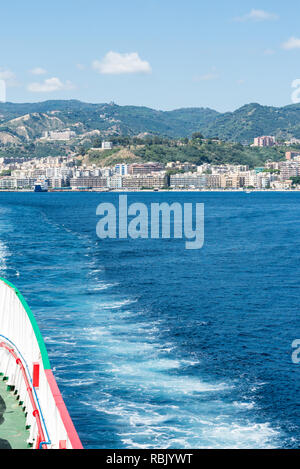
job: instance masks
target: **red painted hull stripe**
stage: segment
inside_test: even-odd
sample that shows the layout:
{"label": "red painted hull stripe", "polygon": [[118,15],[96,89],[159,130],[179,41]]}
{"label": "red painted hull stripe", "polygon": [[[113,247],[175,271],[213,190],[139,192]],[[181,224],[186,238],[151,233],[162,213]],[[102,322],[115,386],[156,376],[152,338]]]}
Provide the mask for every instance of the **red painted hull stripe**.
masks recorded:
{"label": "red painted hull stripe", "polygon": [[83,447],[72,421],[65,404],[57,384],[54,376],[51,370],[45,370],[46,377],[55,401],[56,406],[58,410],[65,428],[67,432],[71,445],[73,449],[83,449]]}

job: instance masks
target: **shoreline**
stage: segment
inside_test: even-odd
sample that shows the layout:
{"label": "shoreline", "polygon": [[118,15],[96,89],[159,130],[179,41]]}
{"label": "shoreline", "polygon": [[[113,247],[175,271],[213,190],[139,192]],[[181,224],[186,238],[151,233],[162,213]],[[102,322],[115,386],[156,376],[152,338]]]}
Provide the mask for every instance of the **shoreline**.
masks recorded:
{"label": "shoreline", "polygon": [[223,190],[219,189],[213,190],[197,190],[193,189],[189,190],[167,190],[157,189],[159,190],[149,189],[144,190],[138,189],[131,189],[123,188],[125,189],[103,190],[99,189],[67,190],[59,190],[61,189],[54,190],[50,190],[43,192],[36,192],[32,189],[8,190],[0,189],[0,193],[61,193],[114,193],[133,193],[137,192],[142,193],[203,193],[243,193],[248,195],[252,193],[262,192],[267,193],[275,193],[279,192],[288,193],[299,193],[300,189],[293,189],[295,190],[287,189],[262,189],[240,190]]}

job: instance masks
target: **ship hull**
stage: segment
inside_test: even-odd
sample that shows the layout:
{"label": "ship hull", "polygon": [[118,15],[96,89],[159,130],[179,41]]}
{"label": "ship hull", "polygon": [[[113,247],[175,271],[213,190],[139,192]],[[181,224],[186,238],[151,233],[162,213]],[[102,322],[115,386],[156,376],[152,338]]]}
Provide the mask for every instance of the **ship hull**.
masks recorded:
{"label": "ship hull", "polygon": [[29,430],[29,435],[27,441],[28,445],[37,449],[82,449],[82,445],[66,407],[53,374],[44,342],[36,321],[27,303],[19,291],[11,283],[0,278],[0,373],[7,386],[7,390],[13,393],[21,406],[25,414],[26,426]]}

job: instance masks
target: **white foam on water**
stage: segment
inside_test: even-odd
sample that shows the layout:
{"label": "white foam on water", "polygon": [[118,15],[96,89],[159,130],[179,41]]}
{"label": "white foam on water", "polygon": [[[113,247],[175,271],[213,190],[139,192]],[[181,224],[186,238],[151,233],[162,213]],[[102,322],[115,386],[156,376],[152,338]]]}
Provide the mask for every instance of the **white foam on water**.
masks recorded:
{"label": "white foam on water", "polygon": [[136,302],[137,302],[137,300],[125,299],[124,300],[107,302],[108,303],[101,303],[99,306],[103,309],[107,310],[111,310],[118,309],[124,306],[127,306]]}
{"label": "white foam on water", "polygon": [[[8,247],[3,240],[4,236],[3,235],[7,235],[12,229],[11,224],[10,226],[8,214],[10,210],[8,208],[4,207],[0,207],[0,274],[5,277],[5,272],[7,269],[7,263],[11,255],[11,253]],[[16,270],[16,274],[18,277],[18,273]]]}
{"label": "white foam on water", "polygon": [[60,376],[58,379],[59,382],[68,384],[68,386],[75,387],[88,387],[97,384],[98,382],[97,380],[89,378],[88,379],[82,378],[83,379],[78,378],[74,379],[70,379],[64,378]]}
{"label": "white foam on water", "polygon": [[4,272],[7,268],[7,262],[9,255],[9,251],[6,245],[0,240],[0,272]]}
{"label": "white foam on water", "polygon": [[[97,274],[102,273],[103,275],[104,269],[104,268],[94,268],[87,274],[91,277],[97,276]],[[95,265],[94,262],[93,265]]]}
{"label": "white foam on water", "polygon": [[[232,383],[221,382],[215,383],[204,382],[200,377],[184,375],[180,370],[189,366],[200,365],[199,360],[171,358],[169,353],[177,351],[173,343],[161,344],[157,342],[148,342],[153,327],[152,323],[119,324],[113,325],[109,323],[109,334],[103,338],[108,340],[107,349],[110,354],[116,354],[116,360],[110,360],[107,372],[113,376],[112,387],[118,386],[120,393],[122,388],[129,390],[134,389],[147,399],[151,399],[155,396],[161,396],[162,402],[169,399],[180,404],[174,407],[156,404],[151,407],[135,402],[124,401],[121,396],[110,396],[106,403],[100,401],[96,407],[97,412],[115,416],[119,428],[127,428],[126,432],[118,432],[121,441],[128,448],[201,448],[227,448],[276,447],[278,432],[272,429],[269,423],[257,424],[250,421],[246,425],[240,422],[237,412],[243,411],[246,413],[254,409],[256,403],[245,401],[223,404],[221,399],[217,404],[217,409],[214,403],[209,404],[212,395],[218,395],[225,392],[230,393],[233,388]],[[141,331],[145,342],[136,342],[136,331]],[[197,397],[206,396],[200,406]],[[176,425],[169,424],[176,421]],[[109,392],[109,387],[104,388]]]}
{"label": "white foam on water", "polygon": [[[157,320],[158,312],[151,321],[148,313],[136,307],[137,298],[110,295],[110,289],[117,287],[118,283],[105,281],[105,268],[98,267],[91,259],[89,266],[87,293],[91,294],[80,300],[82,311],[72,305],[73,324],[69,327],[67,321],[66,332],[62,330],[63,324],[53,325],[45,340],[51,347],[50,357],[59,357],[61,364],[57,369],[57,380],[69,389],[71,394],[80,396],[82,405],[91,407],[97,422],[105,418],[111,423],[125,448],[178,448],[275,447],[278,434],[269,423],[255,423],[255,403],[250,400],[226,400],[233,390],[233,384],[224,380],[204,380],[201,375],[201,362],[192,355],[184,355],[167,335],[168,325],[164,318]],[[52,321],[64,321],[70,314],[64,314],[58,319],[54,310]],[[196,324],[205,327],[208,323],[203,321]],[[76,355],[76,346],[80,350]]]}
{"label": "white foam on water", "polygon": [[238,408],[242,409],[249,410],[253,409],[255,406],[255,402],[239,402],[235,401],[234,403],[233,401],[233,405]]}
{"label": "white foam on water", "polygon": [[135,442],[130,439],[126,439],[122,440],[123,444],[128,448],[144,449],[148,449],[149,447],[149,445],[147,444],[142,444]]}
{"label": "white foam on water", "polygon": [[206,426],[203,430],[203,434],[204,440],[206,440],[208,444],[205,448],[212,447],[220,448],[247,449],[253,448],[262,449],[276,448],[276,444],[274,442],[279,435],[279,432],[271,428],[269,423],[249,423],[246,425],[238,424],[234,422],[226,424],[220,424],[210,427]]}
{"label": "white foam on water", "polygon": [[[130,403],[120,397],[117,403],[110,397],[98,403],[83,403],[93,407],[98,412],[114,417],[113,424],[119,428],[118,435],[125,446],[129,448],[133,448],[140,444],[145,448],[239,448],[243,449],[252,448],[276,448],[276,439],[280,434],[272,428],[269,423],[257,424],[249,422],[245,424],[234,421],[234,416],[208,415],[206,419],[202,419],[197,415],[192,414],[196,410],[185,408],[181,405],[179,407],[173,406],[168,407],[155,405],[144,404],[140,402]],[[202,412],[205,411],[205,402],[203,402]],[[197,412],[201,413],[200,407]],[[175,425],[171,423],[176,421]]]}
{"label": "white foam on water", "polygon": [[166,370],[177,369],[181,367],[182,367],[183,363],[181,360],[178,360],[166,358],[163,358],[159,359],[155,359],[147,361],[143,363],[143,366],[146,366],[147,369],[160,370]]}
{"label": "white foam on water", "polygon": [[[89,387],[89,391],[83,404],[92,406],[95,412],[105,415],[111,420],[122,443],[128,448],[251,448],[276,447],[278,432],[272,429],[269,423],[255,424],[255,416],[250,417],[256,406],[254,401],[245,400],[230,402],[222,401],[224,394],[229,396],[234,389],[233,384],[225,381],[213,382],[204,381],[201,376],[185,374],[187,368],[201,365],[201,361],[187,357],[178,357],[176,345],[170,341],[160,342],[160,333],[164,325],[163,320],[146,321],[143,312],[131,312],[128,307],[137,300],[130,298],[109,300],[100,288],[99,297],[90,303],[94,326],[72,328],[72,336],[61,335],[56,343],[72,345],[77,341],[83,349],[91,351],[86,363],[94,365],[92,371],[87,370],[85,380],[80,373],[77,379],[65,378],[62,382],[71,388]],[[97,379],[94,373],[98,370],[101,374]],[[83,372],[83,363],[76,368]],[[263,384],[255,382],[255,387]]]}
{"label": "white foam on water", "polygon": [[93,328],[83,328],[82,330],[82,334],[84,334],[86,338],[87,339],[95,341],[97,341],[98,343],[99,337],[110,335],[111,335],[109,331],[104,327],[97,327]]}
{"label": "white foam on water", "polygon": [[118,286],[118,283],[108,283],[100,282],[99,284],[93,287],[89,288],[88,292],[95,292],[107,290],[114,287]]}

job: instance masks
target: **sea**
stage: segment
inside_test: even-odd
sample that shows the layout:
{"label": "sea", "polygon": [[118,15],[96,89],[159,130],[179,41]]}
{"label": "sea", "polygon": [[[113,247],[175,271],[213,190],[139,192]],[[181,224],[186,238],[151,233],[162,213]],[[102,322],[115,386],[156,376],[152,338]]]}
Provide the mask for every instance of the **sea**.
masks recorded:
{"label": "sea", "polygon": [[96,234],[97,206],[104,202],[118,204],[119,193],[0,193],[0,276],[12,282],[20,289],[34,313],[46,343],[53,371],[79,435],[85,448],[121,449],[158,448],[298,448],[300,443],[300,366],[292,361],[292,343],[300,337],[300,193],[277,192],[229,193],[220,192],[172,193],[137,192],[128,194],[128,202],[141,202],[147,205],[156,202],[204,203],[205,207],[205,241],[202,250],[188,250],[182,239],[99,239]]}

